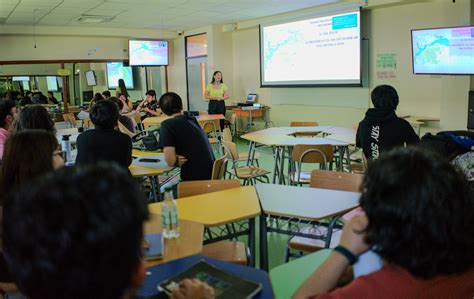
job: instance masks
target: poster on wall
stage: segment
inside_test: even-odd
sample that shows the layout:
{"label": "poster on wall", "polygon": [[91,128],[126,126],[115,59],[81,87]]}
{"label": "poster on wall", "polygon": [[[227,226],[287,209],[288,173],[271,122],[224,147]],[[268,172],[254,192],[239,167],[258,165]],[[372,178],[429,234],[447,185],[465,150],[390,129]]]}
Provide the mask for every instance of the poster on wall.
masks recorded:
{"label": "poster on wall", "polygon": [[380,53],[376,54],[376,71],[377,79],[394,79],[398,76],[396,76],[397,60],[397,54],[391,53]]}

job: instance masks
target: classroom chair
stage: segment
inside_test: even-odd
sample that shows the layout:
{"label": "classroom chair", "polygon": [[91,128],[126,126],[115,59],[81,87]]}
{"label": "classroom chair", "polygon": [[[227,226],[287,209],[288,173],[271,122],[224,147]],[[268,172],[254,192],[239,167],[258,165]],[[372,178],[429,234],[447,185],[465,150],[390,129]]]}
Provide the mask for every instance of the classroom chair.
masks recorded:
{"label": "classroom chair", "polygon": [[89,117],[86,117],[88,118],[84,118],[82,121],[83,123],[83,127],[87,128],[88,129],[93,129],[94,127],[94,125]]}
{"label": "classroom chair", "polygon": [[76,119],[73,113],[71,112],[69,113],[67,113],[63,114],[63,118],[65,122],[69,124],[72,127],[70,128],[75,128],[77,124]]}
{"label": "classroom chair", "polygon": [[[290,127],[310,127],[319,126],[319,124],[318,122],[310,121],[292,121],[294,122],[290,122]],[[312,137],[316,136],[320,133],[322,132],[318,131],[315,131],[313,132],[299,132],[292,134],[296,137]]]}
{"label": "classroom chair", "polygon": [[217,152],[220,144],[219,138],[221,138],[222,133],[220,129],[220,120],[216,119],[217,120],[200,120],[198,121],[199,125],[203,128],[204,132],[207,134],[209,142],[211,145],[215,153]]}
{"label": "classroom chair", "polygon": [[[310,187],[317,188],[337,190],[352,192],[359,192],[363,178],[363,174],[353,173],[328,171],[324,170],[314,170],[311,172]],[[318,239],[314,239],[296,236],[289,239],[286,249],[285,258],[285,262],[288,262],[290,257],[302,256],[302,252],[313,252],[325,248],[325,241]],[[313,227],[304,227],[299,231],[306,234],[327,235],[327,227],[323,226],[315,226]],[[337,230],[332,233],[330,248],[336,247],[339,243],[342,232],[342,230]],[[295,250],[299,251],[299,254],[295,254],[291,253],[291,250]]]}
{"label": "classroom chair", "polygon": [[320,169],[326,169],[328,163],[329,163],[333,160],[334,150],[333,146],[328,144],[316,145],[310,145],[298,144],[293,147],[292,154],[292,158],[294,166],[292,168],[289,175],[290,183],[292,185],[301,185],[310,183],[310,177],[311,173],[308,171],[302,171],[303,164],[319,164]]}
{"label": "classroom chair", "polygon": [[227,158],[224,156],[220,157],[222,158],[217,159],[214,161],[212,170],[211,179],[214,180],[225,179],[225,175],[227,168]]}
{"label": "classroom chair", "polygon": [[267,175],[271,172],[266,170],[252,165],[238,167],[238,159],[239,157],[236,144],[233,142],[222,140],[222,144],[225,155],[231,163],[231,170],[229,171],[230,175],[238,179],[243,180],[243,185],[248,185],[246,184],[254,185],[258,179],[261,181],[261,178],[265,178],[268,184],[269,183],[269,179]]}
{"label": "classroom chair", "polygon": [[[237,161],[239,162],[243,162],[247,163],[249,159],[248,154],[248,152],[244,153],[239,153],[236,147],[237,154],[236,152],[236,156],[238,157]],[[231,132],[229,128],[225,128],[224,127],[222,140],[232,142],[232,136]],[[254,160],[257,166],[258,167],[259,167],[259,163],[258,159],[260,158],[260,154],[259,153],[255,153],[252,161],[249,162],[249,164],[253,165]]]}
{"label": "classroom chair", "polygon": [[[250,252],[246,245],[242,242],[229,240],[230,241],[221,241],[204,245],[203,248],[202,255],[221,260],[238,264],[247,265],[250,260]],[[185,181],[178,184],[178,198],[202,194],[240,187],[240,182],[237,180],[203,180],[199,181]],[[227,224],[226,228],[229,232],[234,231],[233,226]],[[207,231],[210,228],[206,228]]]}

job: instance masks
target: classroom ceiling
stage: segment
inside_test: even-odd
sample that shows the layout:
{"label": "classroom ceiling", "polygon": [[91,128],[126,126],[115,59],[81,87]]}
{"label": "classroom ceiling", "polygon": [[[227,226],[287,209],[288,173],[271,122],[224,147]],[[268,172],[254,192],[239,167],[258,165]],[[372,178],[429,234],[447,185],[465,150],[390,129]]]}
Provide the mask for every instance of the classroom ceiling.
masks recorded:
{"label": "classroom ceiling", "polygon": [[[64,26],[84,26],[126,28],[140,28],[157,29],[177,31],[186,30],[210,24],[225,24],[278,14],[295,10],[342,1],[340,0],[194,0],[0,0],[0,24],[11,25]],[[78,20],[82,17],[82,21]]]}

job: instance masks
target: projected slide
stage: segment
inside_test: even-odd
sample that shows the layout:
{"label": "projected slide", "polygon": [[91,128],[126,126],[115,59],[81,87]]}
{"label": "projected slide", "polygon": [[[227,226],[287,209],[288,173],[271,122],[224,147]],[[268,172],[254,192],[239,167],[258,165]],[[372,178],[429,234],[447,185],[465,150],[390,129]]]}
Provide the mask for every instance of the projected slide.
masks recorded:
{"label": "projected slide", "polygon": [[107,72],[108,88],[117,88],[118,86],[118,81],[119,79],[123,79],[127,88],[132,88],[134,87],[133,82],[133,75],[132,68],[130,67],[124,67],[122,62],[111,62],[107,63]]}
{"label": "projected slide", "polygon": [[413,67],[414,73],[423,74],[474,74],[474,27],[457,27],[455,28],[444,28],[438,29],[416,30],[412,30],[413,62]]}
{"label": "projected slide", "polygon": [[358,85],[361,81],[361,69],[360,12],[353,12],[309,19],[261,27],[261,58],[262,86],[289,85],[326,85],[351,84]]}
{"label": "projected slide", "polygon": [[168,65],[168,41],[151,41],[129,40],[129,59],[130,65],[147,66],[155,66]]}

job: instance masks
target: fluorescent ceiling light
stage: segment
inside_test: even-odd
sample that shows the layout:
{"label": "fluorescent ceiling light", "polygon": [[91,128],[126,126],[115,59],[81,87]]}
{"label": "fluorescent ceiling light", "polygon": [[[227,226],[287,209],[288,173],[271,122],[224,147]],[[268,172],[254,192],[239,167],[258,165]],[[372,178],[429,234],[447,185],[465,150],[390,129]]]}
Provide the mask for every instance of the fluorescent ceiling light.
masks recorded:
{"label": "fluorescent ceiling light", "polygon": [[82,15],[76,20],[78,23],[85,24],[96,24],[104,22],[108,22],[114,19],[116,17],[112,16],[108,16],[92,15]]}

